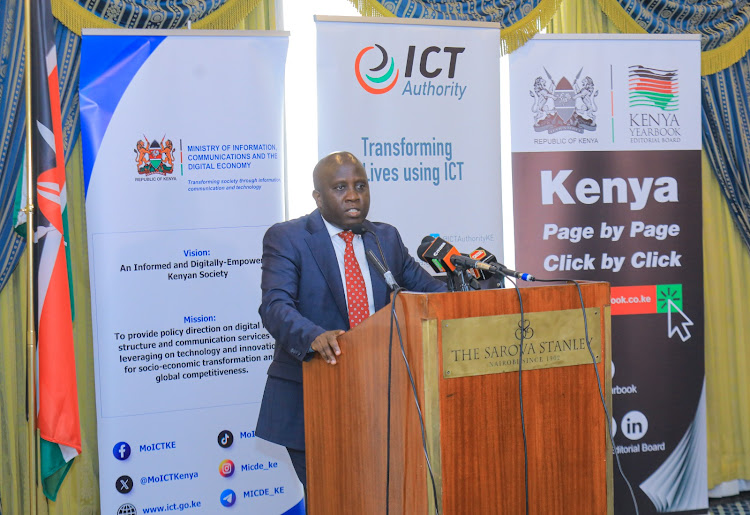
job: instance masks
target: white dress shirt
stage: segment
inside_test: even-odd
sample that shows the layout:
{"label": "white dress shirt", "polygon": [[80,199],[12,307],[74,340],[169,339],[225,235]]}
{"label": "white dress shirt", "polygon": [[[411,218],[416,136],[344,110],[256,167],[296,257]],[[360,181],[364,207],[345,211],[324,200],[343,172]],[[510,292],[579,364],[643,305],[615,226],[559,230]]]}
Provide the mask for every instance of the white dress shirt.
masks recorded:
{"label": "white dress shirt", "polygon": [[[375,312],[374,308],[373,291],[370,272],[364,246],[362,235],[355,234],[353,240],[353,245],[354,253],[362,273],[365,284],[367,294],[369,313],[371,315]],[[345,242],[338,234],[344,230],[333,225],[323,218],[323,221],[331,238],[336,256],[340,272],[345,294],[346,296],[346,286],[344,256],[346,246]]]}

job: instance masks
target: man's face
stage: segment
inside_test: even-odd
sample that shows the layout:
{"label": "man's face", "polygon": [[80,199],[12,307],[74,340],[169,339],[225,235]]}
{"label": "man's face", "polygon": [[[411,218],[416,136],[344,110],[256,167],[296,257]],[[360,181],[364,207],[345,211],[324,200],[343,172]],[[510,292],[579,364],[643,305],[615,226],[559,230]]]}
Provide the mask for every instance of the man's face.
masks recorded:
{"label": "man's face", "polygon": [[324,218],[329,222],[343,229],[347,229],[364,221],[369,211],[370,197],[367,176],[361,164],[348,161],[342,164],[332,163],[322,170],[319,177],[319,189],[313,190],[313,197]]}

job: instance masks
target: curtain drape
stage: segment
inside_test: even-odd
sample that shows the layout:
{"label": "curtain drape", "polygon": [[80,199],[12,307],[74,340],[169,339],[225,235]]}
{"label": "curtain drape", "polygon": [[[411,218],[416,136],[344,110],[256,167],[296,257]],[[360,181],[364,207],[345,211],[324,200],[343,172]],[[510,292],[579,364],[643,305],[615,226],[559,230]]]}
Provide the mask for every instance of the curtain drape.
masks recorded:
{"label": "curtain drape", "polygon": [[81,34],[81,28],[123,28],[172,29],[185,28],[190,21],[192,28],[230,29],[236,28],[248,14],[260,4],[262,0],[88,0],[84,1],[74,0],[51,0],[54,17],[76,34]]}
{"label": "curtain drape", "polygon": [[621,32],[645,32],[653,34],[676,34],[683,33],[700,34],[702,42],[702,75],[710,75],[736,62],[750,50],[750,29],[747,24],[750,19],[750,3],[746,0],[729,1],[723,0],[705,0],[700,2],[693,0],[599,0],[600,6]]}
{"label": "curtain drape", "polygon": [[[24,124],[25,115],[24,94],[23,61],[22,57],[24,41],[22,31],[18,29],[0,31],[0,113],[2,113],[0,128],[0,292],[8,281],[24,248],[23,239],[13,231],[14,205],[15,190],[24,152],[25,133]],[[0,4],[0,22],[3,27],[17,28],[23,26],[23,14],[18,1],[7,1]]]}
{"label": "curtain drape", "polygon": [[750,106],[748,97],[750,82],[750,52],[736,63],[726,69],[702,78],[703,145],[727,201],[735,222],[747,248],[750,249]]}
{"label": "curtain drape", "polygon": [[548,23],[562,1],[560,0],[400,0],[349,0],[363,16],[393,16],[407,18],[438,19],[493,22],[501,24],[501,47],[505,53],[515,50],[535,35]]}
{"label": "curtain drape", "polygon": [[750,284],[750,256],[733,222],[733,218],[720,186],[704,152],[703,167],[703,228],[706,397],[707,415],[708,489],[736,479],[750,479],[750,405],[747,401],[750,396],[750,383],[747,379],[750,362],[750,296],[747,289]]}
{"label": "curtain drape", "polygon": [[[78,87],[80,36],[72,29],[59,23],[56,34],[65,148],[72,272],[76,311],[74,332],[83,452],[75,461],[60,490],[57,502],[48,502],[39,489],[38,498],[39,514],[99,514],[99,494],[93,354],[89,288],[87,239],[84,208],[84,191],[78,119]],[[2,160],[0,168],[0,288],[6,280],[0,294],[0,514],[28,514],[28,493],[26,443],[27,439],[25,405],[25,346],[26,262],[9,264],[7,248],[12,248],[17,261],[23,250],[22,240],[4,226],[7,210],[12,221],[13,190],[19,174],[25,134],[12,131],[11,123],[4,123],[0,130],[2,137]],[[16,88],[23,96],[22,36],[18,27],[22,27],[21,0],[6,0],[0,4],[0,18],[4,27],[13,29],[0,32],[0,107],[4,121],[12,120],[22,128],[25,116],[22,98],[7,97],[12,80],[21,85]],[[213,11],[213,21],[201,18],[193,24],[193,28],[275,29],[275,0],[253,1],[254,9],[223,14],[221,6],[232,7],[230,0],[223,3]],[[162,6],[180,4],[203,6],[208,4],[199,0],[160,2],[145,1],[139,3],[145,10],[147,5]],[[15,162],[9,154],[9,149],[15,149]],[[6,196],[3,186],[12,183]],[[224,27],[230,20],[234,25]]]}
{"label": "curtain drape", "polygon": [[[750,409],[745,401],[749,392],[744,376],[750,362],[747,314],[750,310],[750,296],[745,285],[750,284],[750,191],[748,151],[748,102],[750,31],[750,5],[748,1],[642,0],[350,0],[364,15],[439,18],[496,22],[501,24],[501,43],[505,52],[514,50],[551,21],[550,32],[608,32],[701,33],[702,37],[704,144],[712,175],[704,165],[704,262],[706,317],[706,361],[709,450],[709,487],[732,479],[750,477],[748,453]],[[78,57],[81,27],[183,28],[190,19],[193,28],[234,28],[244,19],[241,28],[274,28],[274,0],[102,0],[96,1],[52,0],[54,15],[64,23],[56,31],[67,164],[69,205],[77,314],[75,327],[84,454],[78,458],[61,491],[61,501],[43,506],[41,513],[97,513],[98,507],[97,469],[87,254],[78,133]],[[0,509],[4,513],[24,513],[25,496],[24,359],[23,346],[25,335],[22,307],[25,303],[24,263],[11,275],[24,244],[8,227],[12,214],[12,199],[23,152],[23,99],[21,45],[22,14],[19,0],[7,0],[0,5],[0,20],[7,29],[0,33],[0,106],[3,124],[0,128],[0,345],[2,373],[0,377]]]}

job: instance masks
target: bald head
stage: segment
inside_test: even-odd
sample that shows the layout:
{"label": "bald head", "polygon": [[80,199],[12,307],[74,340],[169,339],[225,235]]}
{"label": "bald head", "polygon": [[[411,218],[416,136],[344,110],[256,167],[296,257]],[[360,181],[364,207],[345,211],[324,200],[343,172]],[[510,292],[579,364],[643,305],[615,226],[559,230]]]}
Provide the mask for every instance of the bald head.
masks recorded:
{"label": "bald head", "polygon": [[351,152],[340,151],[329,154],[321,159],[316,165],[313,171],[313,182],[315,190],[320,191],[321,187],[321,180],[345,164],[350,164],[356,167],[362,168],[364,174],[364,168],[360,161]]}
{"label": "bald head", "polygon": [[322,215],[328,222],[342,229],[347,229],[354,225],[362,223],[367,215],[370,201],[368,179],[363,165],[351,152],[335,152],[325,157],[318,162],[313,171],[313,177],[314,187],[313,196]]}

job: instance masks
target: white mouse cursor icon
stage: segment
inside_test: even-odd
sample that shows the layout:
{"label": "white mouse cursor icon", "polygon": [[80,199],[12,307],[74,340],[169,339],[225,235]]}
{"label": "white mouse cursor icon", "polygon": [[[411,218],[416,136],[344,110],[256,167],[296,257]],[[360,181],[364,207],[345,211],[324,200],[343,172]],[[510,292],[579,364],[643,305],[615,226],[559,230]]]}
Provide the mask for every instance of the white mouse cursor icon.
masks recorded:
{"label": "white mouse cursor icon", "polygon": [[[672,300],[667,299],[668,307],[668,337],[672,337],[676,332],[684,343],[686,341],[691,337],[688,327],[694,325],[693,323],[682,310],[676,306]],[[672,319],[674,310],[675,314],[675,320],[674,325]],[[679,320],[681,316],[682,321]]]}

